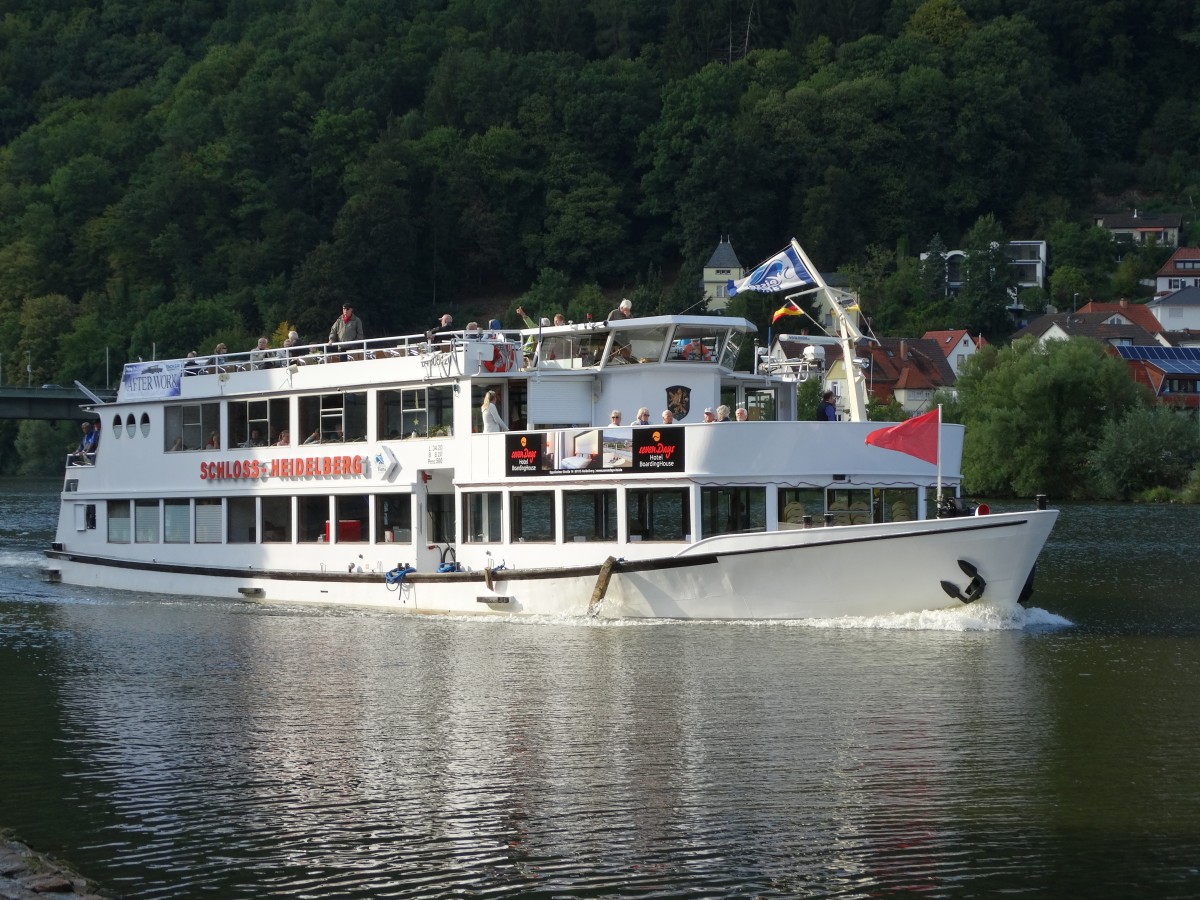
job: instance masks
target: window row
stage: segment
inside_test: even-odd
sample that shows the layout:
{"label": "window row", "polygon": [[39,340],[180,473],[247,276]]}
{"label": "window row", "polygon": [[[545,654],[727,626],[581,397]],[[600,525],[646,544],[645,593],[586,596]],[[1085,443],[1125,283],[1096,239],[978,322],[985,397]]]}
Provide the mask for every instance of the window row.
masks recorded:
{"label": "window row", "polygon": [[[298,396],[295,422],[289,397],[227,401],[226,433],[221,433],[220,402],[169,405],[165,408],[164,447],[165,452],[356,442],[369,440],[451,436],[453,427],[453,387],[449,385],[377,391],[376,396],[377,435],[368,435],[368,394],[364,391]],[[143,414],[143,430],[149,431],[149,419]]]}
{"label": "window row", "polygon": [[[379,495],[316,495],[154,500],[112,500],[107,502],[107,540],[111,543],[411,543],[414,538],[411,494],[400,493]],[[508,495],[498,491],[464,491],[459,502],[463,543],[498,543],[615,542],[622,539],[617,487],[586,490],[513,492]],[[914,520],[919,517],[917,488],[781,488],[778,492],[778,522],[781,529],[827,524],[842,525]],[[687,542],[693,535],[690,489],[683,488],[625,489],[625,538],[629,541]],[[767,518],[766,487],[700,487],[699,536],[765,531]],[[455,503],[452,495],[428,495],[429,541],[454,544],[457,531]],[[88,504],[79,528],[96,528],[94,505]],[[926,499],[932,509],[932,493]]]}

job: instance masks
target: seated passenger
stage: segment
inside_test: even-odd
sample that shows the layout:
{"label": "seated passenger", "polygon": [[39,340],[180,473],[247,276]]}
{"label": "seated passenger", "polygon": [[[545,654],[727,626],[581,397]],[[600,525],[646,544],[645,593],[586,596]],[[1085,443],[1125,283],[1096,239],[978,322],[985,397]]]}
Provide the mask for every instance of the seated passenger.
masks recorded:
{"label": "seated passenger", "polygon": [[640,407],[636,415],[635,425],[650,425],[649,412],[647,407]]}

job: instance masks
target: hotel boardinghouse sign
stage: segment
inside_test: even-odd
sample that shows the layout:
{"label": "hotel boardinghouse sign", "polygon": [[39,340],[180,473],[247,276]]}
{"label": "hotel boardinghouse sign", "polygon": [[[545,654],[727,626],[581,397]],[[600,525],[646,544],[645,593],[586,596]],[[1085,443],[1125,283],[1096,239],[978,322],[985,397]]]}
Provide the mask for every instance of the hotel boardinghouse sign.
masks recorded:
{"label": "hotel boardinghouse sign", "polygon": [[541,432],[508,433],[505,439],[506,473],[511,476],[569,474],[680,473],[685,470],[684,430],[682,426],[642,426]]}

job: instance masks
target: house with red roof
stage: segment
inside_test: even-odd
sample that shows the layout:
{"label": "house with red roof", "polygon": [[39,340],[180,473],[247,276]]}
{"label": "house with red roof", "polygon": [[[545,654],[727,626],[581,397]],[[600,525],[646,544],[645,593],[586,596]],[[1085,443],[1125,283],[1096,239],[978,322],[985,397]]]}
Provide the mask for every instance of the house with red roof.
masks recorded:
{"label": "house with red roof", "polygon": [[887,403],[893,398],[909,413],[927,412],[935,390],[952,389],[957,378],[938,342],[924,338],[886,338],[860,342],[856,349],[856,355],[867,361],[864,372],[869,394],[881,403]]}
{"label": "house with red roof", "polygon": [[1180,290],[1189,287],[1200,287],[1200,247],[1178,247],[1156,274],[1156,296]]}
{"label": "house with red roof", "polygon": [[1101,323],[1108,325],[1137,325],[1153,335],[1161,333],[1164,329],[1152,310],[1144,303],[1131,303],[1123,298],[1120,302],[1108,303],[1090,301],[1078,309],[1078,314],[1102,313],[1107,316]]}
{"label": "house with red roof", "polygon": [[927,331],[923,336],[923,340],[937,342],[956,378],[961,374],[961,366],[978,350],[987,343],[985,338],[981,335],[977,338],[973,338],[967,330],[939,330]]}

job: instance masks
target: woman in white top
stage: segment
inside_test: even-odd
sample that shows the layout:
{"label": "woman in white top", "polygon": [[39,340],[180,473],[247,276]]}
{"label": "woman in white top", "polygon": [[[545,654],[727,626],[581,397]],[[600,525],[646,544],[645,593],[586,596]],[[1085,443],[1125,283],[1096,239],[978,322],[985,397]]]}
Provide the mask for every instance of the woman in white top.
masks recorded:
{"label": "woman in white top", "polygon": [[484,433],[507,431],[507,426],[500,414],[496,404],[497,396],[494,390],[486,393],[481,406],[481,410]]}

